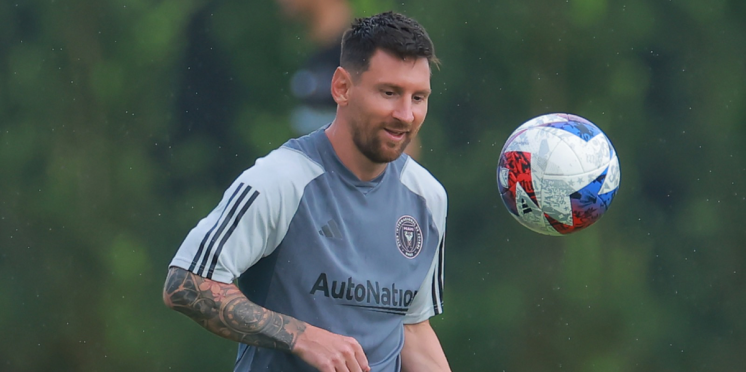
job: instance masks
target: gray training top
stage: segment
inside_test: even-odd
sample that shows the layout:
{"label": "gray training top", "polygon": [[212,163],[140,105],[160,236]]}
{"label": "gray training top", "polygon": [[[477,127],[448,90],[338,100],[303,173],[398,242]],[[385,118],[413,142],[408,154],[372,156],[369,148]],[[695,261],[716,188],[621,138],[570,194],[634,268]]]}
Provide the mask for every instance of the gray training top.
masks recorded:
{"label": "gray training top", "polygon": [[[341,163],[322,128],[306,136],[289,141],[263,158],[239,176],[226,192],[217,207],[190,232],[170,264],[213,280],[229,283],[237,279],[238,286],[251,301],[270,310],[285,314],[335,333],[355,338],[362,346],[373,370],[377,372],[399,372],[401,364],[400,353],[404,343],[403,324],[418,323],[442,312],[444,237],[447,199],[444,187],[426,170],[406,154],[388,165],[382,175],[369,182],[362,182]],[[235,367],[236,372],[259,371],[314,371],[312,367],[290,353],[240,344]]]}

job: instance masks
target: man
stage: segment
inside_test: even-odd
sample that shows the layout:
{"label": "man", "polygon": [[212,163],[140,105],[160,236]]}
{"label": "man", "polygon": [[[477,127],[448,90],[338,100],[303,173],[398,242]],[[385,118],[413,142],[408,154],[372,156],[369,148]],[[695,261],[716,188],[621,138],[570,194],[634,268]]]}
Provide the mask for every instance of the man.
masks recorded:
{"label": "man", "polygon": [[446,202],[446,191],[426,170],[402,152],[425,120],[430,92],[430,64],[438,64],[430,38],[417,22],[398,13],[387,12],[356,21],[343,37],[340,67],[333,74],[331,92],[339,108],[333,123],[299,139],[291,140],[262,159],[238,177],[216,208],[189,233],[172,262],[164,289],[164,302],[220,336],[240,342],[235,371],[382,371],[451,371],[429,318],[442,312],[442,279]]}

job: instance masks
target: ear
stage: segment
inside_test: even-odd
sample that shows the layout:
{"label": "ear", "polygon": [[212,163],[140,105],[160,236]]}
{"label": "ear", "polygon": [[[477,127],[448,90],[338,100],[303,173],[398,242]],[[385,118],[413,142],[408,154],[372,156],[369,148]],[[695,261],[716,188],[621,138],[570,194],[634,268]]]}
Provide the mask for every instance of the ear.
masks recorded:
{"label": "ear", "polygon": [[349,98],[350,93],[352,86],[352,79],[350,73],[342,67],[337,67],[333,75],[331,83],[331,93],[333,98],[338,105],[343,106],[347,105]]}

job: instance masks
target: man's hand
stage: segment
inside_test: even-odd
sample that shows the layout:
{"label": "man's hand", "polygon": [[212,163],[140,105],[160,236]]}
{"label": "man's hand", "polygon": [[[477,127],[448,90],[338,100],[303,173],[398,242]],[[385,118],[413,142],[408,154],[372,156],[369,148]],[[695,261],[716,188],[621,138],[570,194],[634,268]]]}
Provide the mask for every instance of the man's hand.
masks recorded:
{"label": "man's hand", "polygon": [[343,336],[329,332],[323,329],[308,325],[305,331],[298,338],[291,353],[293,353],[309,364],[316,368],[321,372],[369,372],[370,368],[367,359],[361,346],[354,338]]}

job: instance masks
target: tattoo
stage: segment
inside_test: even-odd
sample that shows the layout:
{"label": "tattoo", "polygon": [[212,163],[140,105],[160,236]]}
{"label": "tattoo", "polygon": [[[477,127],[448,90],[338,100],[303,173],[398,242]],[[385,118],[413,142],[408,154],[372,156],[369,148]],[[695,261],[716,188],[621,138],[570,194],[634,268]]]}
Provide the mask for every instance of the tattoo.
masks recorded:
{"label": "tattoo", "polygon": [[289,316],[271,311],[249,301],[235,285],[216,282],[199,276],[183,269],[173,267],[169,271],[164,288],[164,302],[170,307],[184,314],[212,332],[229,339],[251,345],[291,351],[297,339],[306,329],[306,324]]}

